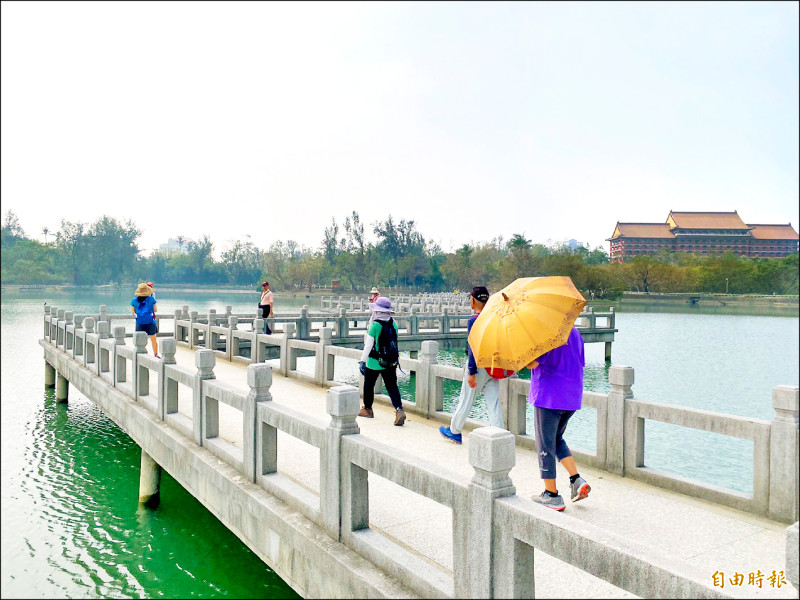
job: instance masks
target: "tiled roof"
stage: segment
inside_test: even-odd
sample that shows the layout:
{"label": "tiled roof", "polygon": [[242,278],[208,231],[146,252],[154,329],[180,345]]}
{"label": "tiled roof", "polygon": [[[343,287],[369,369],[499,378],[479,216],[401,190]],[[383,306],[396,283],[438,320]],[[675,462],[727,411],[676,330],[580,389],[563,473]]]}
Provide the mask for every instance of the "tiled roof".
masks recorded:
{"label": "tiled roof", "polygon": [[743,230],[749,228],[741,219],[736,211],[730,212],[681,212],[671,211],[668,217],[668,221],[674,222],[676,227],[683,229],[732,229]]}
{"label": "tiled roof", "polygon": [[790,224],[783,225],[773,224],[750,224],[751,234],[754,238],[759,239],[792,240],[798,240],[798,234]]}
{"label": "tiled roof", "polygon": [[670,226],[665,223],[617,223],[615,231],[611,239],[623,237],[630,238],[655,238],[674,239],[675,237],[670,230]]}

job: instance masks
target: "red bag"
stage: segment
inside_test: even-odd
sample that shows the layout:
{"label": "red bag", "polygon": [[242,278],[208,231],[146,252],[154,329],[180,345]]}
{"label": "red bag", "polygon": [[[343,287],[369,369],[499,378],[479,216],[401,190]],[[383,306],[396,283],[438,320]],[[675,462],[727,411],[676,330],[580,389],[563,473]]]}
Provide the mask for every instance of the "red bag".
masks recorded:
{"label": "red bag", "polygon": [[504,379],[514,374],[514,370],[508,370],[497,368],[484,368],[491,377],[499,380]]}

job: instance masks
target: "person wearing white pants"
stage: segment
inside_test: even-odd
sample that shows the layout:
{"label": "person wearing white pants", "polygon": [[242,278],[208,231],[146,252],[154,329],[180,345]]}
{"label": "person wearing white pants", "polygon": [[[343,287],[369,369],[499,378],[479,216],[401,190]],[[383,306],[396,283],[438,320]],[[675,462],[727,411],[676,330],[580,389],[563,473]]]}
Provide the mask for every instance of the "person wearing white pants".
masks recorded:
{"label": "person wearing white pants", "polygon": [[470,411],[478,394],[483,393],[488,412],[490,425],[501,428],[505,428],[502,412],[499,401],[499,380],[491,377],[485,369],[479,368],[475,376],[475,388],[469,385],[469,374],[466,366],[458,405],[451,418],[450,431],[454,434],[460,434],[463,428]]}
{"label": "person wearing white pants", "polygon": [[[464,376],[458,404],[453,414],[449,428],[444,426],[439,427],[441,435],[447,439],[457,444],[462,444],[462,436],[461,432],[478,393],[483,392],[489,415],[490,424],[496,427],[505,428],[502,412],[499,403],[499,380],[490,376],[486,369],[477,367],[471,350],[467,344],[468,359],[464,369]],[[488,290],[483,286],[475,286],[470,293],[470,305],[475,314],[470,317],[467,324],[468,334],[489,297]]]}

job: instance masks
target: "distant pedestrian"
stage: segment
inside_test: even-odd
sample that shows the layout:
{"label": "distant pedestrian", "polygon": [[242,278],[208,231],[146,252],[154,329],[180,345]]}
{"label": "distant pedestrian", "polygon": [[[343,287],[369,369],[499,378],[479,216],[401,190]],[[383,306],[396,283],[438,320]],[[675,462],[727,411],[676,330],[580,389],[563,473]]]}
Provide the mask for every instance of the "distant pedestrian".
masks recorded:
{"label": "distant pedestrian", "polygon": [[[370,289],[369,303],[375,303],[380,294],[379,290],[373,286],[371,290]],[[367,328],[374,320],[374,312],[372,312],[368,321]]]}
{"label": "distant pedestrian", "polygon": [[154,354],[157,358],[161,358],[158,352],[157,331],[157,326],[155,322],[155,317],[157,310],[157,303],[152,293],[152,289],[145,283],[139,283],[135,292],[135,296],[131,301],[131,313],[136,319],[135,331],[143,331],[149,336],[153,349]]}
{"label": "distant pedestrian", "polygon": [[[439,430],[442,436],[458,445],[462,443],[462,430],[478,393],[484,392],[484,399],[488,411],[490,424],[495,427],[506,428],[499,402],[499,380],[492,376],[487,369],[477,367],[472,350],[467,342],[467,362],[464,368],[464,372],[461,391],[457,407],[453,413],[450,426],[440,426]],[[467,321],[467,336],[490,296],[486,286],[475,286],[470,293],[470,306],[474,313]]]}
{"label": "distant pedestrian", "polygon": [[375,320],[369,325],[359,366],[359,370],[364,377],[363,406],[358,415],[362,417],[373,418],[374,387],[378,377],[382,377],[389,396],[396,412],[394,426],[402,426],[406,419],[397,382],[396,370],[399,363],[398,340],[398,327],[391,317],[394,313],[389,297],[378,296],[374,303],[370,303],[370,308],[374,314]]}
{"label": "distant pedestrian", "polygon": [[264,333],[271,334],[272,332],[268,325],[267,320],[270,315],[274,316],[273,311],[273,294],[269,287],[269,282],[265,280],[262,284],[262,293],[258,307],[262,311],[261,316],[264,321]]}
{"label": "distant pedestrian", "polygon": [[579,474],[573,457],[563,437],[568,422],[574,413],[581,408],[583,389],[584,343],[580,332],[573,326],[566,343],[542,355],[530,364],[531,376],[528,402],[534,406],[535,436],[541,475],[546,489],[541,495],[531,497],[534,501],[557,511],[562,511],[566,508],[562,496],[558,494],[556,483],[556,459],[566,468],[570,476],[571,501],[575,502],[588,497],[591,487]]}

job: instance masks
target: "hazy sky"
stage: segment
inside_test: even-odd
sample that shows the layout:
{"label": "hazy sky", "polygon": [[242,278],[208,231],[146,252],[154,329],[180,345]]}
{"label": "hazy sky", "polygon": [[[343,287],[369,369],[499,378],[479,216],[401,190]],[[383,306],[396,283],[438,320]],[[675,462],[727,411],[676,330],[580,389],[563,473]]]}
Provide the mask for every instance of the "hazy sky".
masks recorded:
{"label": "hazy sky", "polygon": [[104,214],[133,220],[144,231],[139,245],[146,252],[178,235],[196,239],[208,233],[218,252],[245,235],[264,250],[278,238],[317,248],[330,221],[357,210],[373,240],[372,223],[387,217],[416,220],[420,232],[446,249],[520,232],[536,243],[574,239],[607,249],[616,221],[664,222],[669,210],[737,211],[746,223],[799,223],[798,2],[536,3],[66,2],[2,2],[2,213],[13,209],[27,235],[42,239],[41,227],[58,230],[60,219],[91,222]]}

